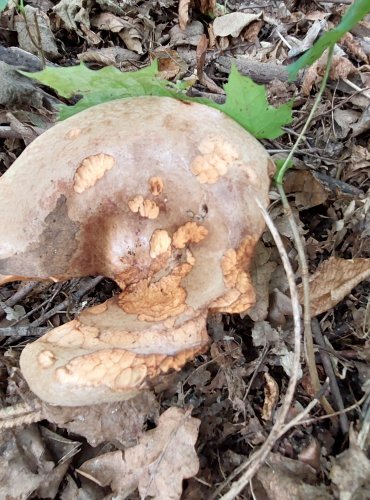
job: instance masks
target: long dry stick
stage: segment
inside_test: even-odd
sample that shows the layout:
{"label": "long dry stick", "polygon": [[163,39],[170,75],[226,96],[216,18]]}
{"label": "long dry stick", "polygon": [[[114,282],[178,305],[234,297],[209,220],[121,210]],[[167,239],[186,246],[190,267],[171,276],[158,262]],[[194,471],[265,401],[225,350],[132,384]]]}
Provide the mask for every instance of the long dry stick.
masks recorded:
{"label": "long dry stick", "polygon": [[[267,439],[260,449],[249,458],[237,471],[240,472],[247,469],[240,479],[233,483],[229,492],[222,496],[222,500],[232,500],[250,481],[264,462],[274,445],[276,441],[280,436],[289,410],[292,404],[300,370],[301,341],[302,334],[301,325],[300,308],[297,289],[295,282],[295,277],[286,251],[280,235],[268,213],[259,199],[256,198],[256,202],[262,213],[266,223],[274,239],[280,255],[288,280],[293,310],[294,330],[294,352],[292,368],[292,372],[281,409],[277,414],[276,420]],[[216,497],[229,481],[226,481],[215,493]]]}
{"label": "long dry stick", "polygon": [[[303,244],[300,236],[298,227],[294,218],[282,184],[285,173],[289,167],[290,162],[301,141],[302,141],[319,105],[329,77],[334,47],[329,48],[326,70],[317,95],[310,113],[296,141],[276,178],[277,185],[284,209],[293,233],[295,246],[298,253],[298,258],[300,266],[303,290],[304,298],[304,331],[306,360],[312,384],[315,392],[319,392],[320,388],[320,382],[317,371],[311,325],[311,311],[308,267]],[[335,411],[325,397],[322,397],[321,403],[328,415]]]}

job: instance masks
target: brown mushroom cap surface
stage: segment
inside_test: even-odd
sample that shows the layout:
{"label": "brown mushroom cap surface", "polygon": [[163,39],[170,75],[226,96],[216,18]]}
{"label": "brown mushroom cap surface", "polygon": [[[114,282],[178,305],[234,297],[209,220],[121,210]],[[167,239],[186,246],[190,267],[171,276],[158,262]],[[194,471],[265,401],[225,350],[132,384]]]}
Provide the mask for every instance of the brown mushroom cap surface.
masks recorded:
{"label": "brown mushroom cap surface", "polygon": [[128,398],[151,383],[157,376],[172,369],[177,369],[207,346],[206,319],[208,310],[240,313],[254,304],[254,293],[248,270],[254,247],[264,227],[264,222],[254,201],[256,195],[267,205],[272,162],[259,142],[226,115],[206,106],[160,97],[141,97],[109,102],[89,109],[56,125],[30,144],[0,180],[0,216],[2,221],[0,244],[0,274],[17,278],[65,280],[74,277],[103,275],[114,279],[122,289],[121,293],[105,303],[82,312],[76,319],[51,331],[40,339],[26,346],[21,357],[21,369],[32,390],[42,399],[54,404],[75,405],[98,403]]}

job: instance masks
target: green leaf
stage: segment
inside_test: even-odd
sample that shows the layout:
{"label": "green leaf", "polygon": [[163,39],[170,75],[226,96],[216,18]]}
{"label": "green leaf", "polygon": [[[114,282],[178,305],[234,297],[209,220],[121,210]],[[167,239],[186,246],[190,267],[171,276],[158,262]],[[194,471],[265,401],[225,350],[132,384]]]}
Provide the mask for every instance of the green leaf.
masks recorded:
{"label": "green leaf", "polygon": [[91,70],[83,64],[77,66],[60,68],[48,67],[38,73],[22,73],[56,90],[60,96],[69,99],[74,96],[81,96],[80,100],[72,106],[64,105],[59,105],[59,119],[63,120],[83,110],[100,103],[122,98],[147,95],[168,96],[188,101],[201,103],[220,110],[235,120],[243,127],[258,138],[275,138],[282,134],[282,126],[292,121],[291,102],[275,108],[268,104],[264,86],[255,84],[252,80],[240,74],[236,67],[232,67],[228,82],[225,86],[226,102],[221,105],[204,98],[192,98],[185,95],[186,83],[173,84],[156,76],[158,72],[157,63],[153,62],[151,66],[137,71],[124,73],[113,67],[106,67],[98,71]]}
{"label": "green leaf", "polygon": [[318,60],[325,50],[336,43],[360,21],[366,14],[370,13],[370,0],[356,0],[347,11],[338,25],[333,29],[325,33],[313,46],[310,50],[309,50],[295,62],[289,65],[287,68],[289,74],[290,80],[294,80],[300,70]]}
{"label": "green leaf", "polygon": [[81,99],[73,106],[59,105],[59,119],[63,120],[85,109],[104,102],[127,97],[150,95],[169,96],[174,97],[179,90],[167,81],[155,78],[158,72],[157,63],[153,62],[151,66],[137,71],[124,73],[111,66],[103,68],[97,71],[91,70],[81,62],[79,66],[65,67],[48,67],[39,72],[33,73],[22,72],[23,74],[40,82],[56,90],[60,96],[68,99],[76,95],[82,95]]}
{"label": "green leaf", "polygon": [[8,2],[8,0],[0,0],[0,12],[4,11],[7,6]]}
{"label": "green leaf", "polygon": [[226,100],[225,104],[215,106],[238,122],[242,126],[257,138],[267,138],[272,139],[282,135],[283,131],[281,127],[292,122],[292,101],[282,105],[278,109],[268,104],[265,86],[257,84],[247,77],[240,74],[235,66],[232,66],[228,81],[224,87],[226,94]]}

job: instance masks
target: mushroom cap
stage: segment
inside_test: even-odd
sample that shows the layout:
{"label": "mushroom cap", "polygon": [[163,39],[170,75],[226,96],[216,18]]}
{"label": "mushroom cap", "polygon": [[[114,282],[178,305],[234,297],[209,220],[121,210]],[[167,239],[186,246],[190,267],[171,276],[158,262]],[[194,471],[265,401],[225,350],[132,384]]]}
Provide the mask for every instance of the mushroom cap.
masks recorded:
{"label": "mushroom cap", "polygon": [[[21,358],[21,369],[32,390],[42,399],[55,404],[73,405],[124,399],[149,384],[152,379],[169,369],[179,369],[183,363],[205,348],[207,341],[205,326],[207,311],[240,312],[247,310],[255,301],[248,268],[255,247],[265,224],[253,198],[257,195],[266,205],[273,165],[267,153],[257,140],[226,115],[207,106],[161,97],[140,97],[109,102],[91,108],[57,124],[29,145],[0,180],[0,274],[26,278],[63,280],[90,275],[103,275],[115,280],[123,291],[104,305],[85,311],[75,320],[59,327],[25,348]],[[116,368],[107,376],[109,363]]]}

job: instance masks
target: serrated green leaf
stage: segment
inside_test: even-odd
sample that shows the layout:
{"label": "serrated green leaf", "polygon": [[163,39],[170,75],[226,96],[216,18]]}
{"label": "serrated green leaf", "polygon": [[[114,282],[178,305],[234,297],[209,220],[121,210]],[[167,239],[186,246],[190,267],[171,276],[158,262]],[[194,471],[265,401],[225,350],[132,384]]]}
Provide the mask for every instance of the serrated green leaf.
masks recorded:
{"label": "serrated green leaf", "polygon": [[192,101],[198,102],[220,110],[235,120],[244,128],[257,138],[262,139],[264,138],[273,139],[283,134],[282,126],[287,125],[292,122],[292,101],[282,105],[278,109],[268,104],[265,86],[257,84],[249,78],[240,74],[235,65],[233,65],[227,82],[224,87],[226,94],[226,102],[222,104],[215,103],[205,98],[193,98]]}
{"label": "serrated green leaf", "polygon": [[224,87],[226,94],[226,101],[224,105],[219,105],[219,109],[234,119],[257,138],[268,138],[272,139],[278,137],[283,133],[282,126],[289,124],[292,120],[292,101],[282,105],[278,109],[268,104],[265,86],[257,84],[249,78],[240,74],[235,66],[232,66],[228,81]]}
{"label": "serrated green leaf", "polygon": [[304,54],[295,62],[289,65],[287,68],[290,80],[294,80],[301,69],[312,64],[315,61],[320,58],[325,50],[336,43],[360,21],[366,14],[370,13],[370,0],[356,0],[346,12],[341,21],[335,28],[325,33],[313,46],[313,47]]}
{"label": "serrated green leaf", "polygon": [[57,91],[59,95],[65,98],[70,98],[76,95],[82,95],[81,99],[74,106],[59,105],[59,119],[63,120],[94,105],[121,98],[148,95],[168,96],[175,97],[177,88],[166,81],[155,78],[158,72],[157,63],[153,61],[152,65],[134,72],[123,73],[116,68],[111,66],[95,71],[90,69],[81,62],[79,66],[65,67],[48,67],[39,72],[33,73],[21,72],[27,76],[37,80],[41,83],[50,87]]}

